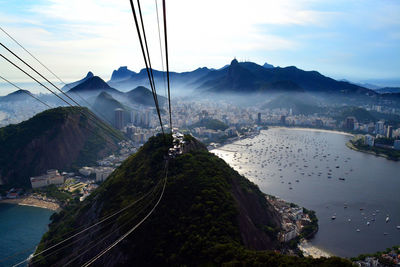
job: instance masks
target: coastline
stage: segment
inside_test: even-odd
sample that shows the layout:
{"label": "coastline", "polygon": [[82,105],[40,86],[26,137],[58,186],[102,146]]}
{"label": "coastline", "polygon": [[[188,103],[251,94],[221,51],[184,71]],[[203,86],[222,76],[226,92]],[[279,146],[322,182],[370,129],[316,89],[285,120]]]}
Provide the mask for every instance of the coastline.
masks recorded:
{"label": "coastline", "polygon": [[323,250],[311,244],[311,243],[304,239],[302,239],[300,243],[298,245],[299,249],[303,252],[304,256],[309,256],[313,258],[330,257],[335,256]]}
{"label": "coastline", "polygon": [[237,137],[227,140],[219,145],[212,148],[209,148],[209,151],[221,149],[224,146],[235,143],[235,142],[247,139],[251,139],[263,133],[262,132],[262,131],[266,131],[270,129],[287,129],[301,131],[302,131],[322,132],[339,134],[347,136],[354,137],[354,134],[349,133],[340,131],[333,130],[319,129],[314,128],[296,127],[275,126],[268,126],[268,129],[262,129],[255,133],[250,134],[252,135],[241,137],[243,138]]}
{"label": "coastline", "polygon": [[392,158],[387,155],[382,153],[378,153],[374,151],[368,150],[360,149],[355,146],[349,141],[345,143],[348,148],[358,152],[364,153],[372,155],[379,157],[382,157],[388,159],[386,160],[397,161],[399,160],[397,159]]}
{"label": "coastline", "polygon": [[34,207],[47,209],[51,210],[56,211],[60,210],[60,206],[58,203],[41,200],[28,196],[29,197],[25,197],[14,199],[4,199],[0,200],[0,205],[1,203],[14,204],[24,206],[29,206]]}
{"label": "coastline", "polygon": [[353,134],[345,132],[334,130],[319,129],[315,128],[296,127],[291,127],[275,126],[271,126],[268,128],[275,129],[290,129],[294,130],[307,131],[320,132],[333,133],[350,136],[354,136]]}

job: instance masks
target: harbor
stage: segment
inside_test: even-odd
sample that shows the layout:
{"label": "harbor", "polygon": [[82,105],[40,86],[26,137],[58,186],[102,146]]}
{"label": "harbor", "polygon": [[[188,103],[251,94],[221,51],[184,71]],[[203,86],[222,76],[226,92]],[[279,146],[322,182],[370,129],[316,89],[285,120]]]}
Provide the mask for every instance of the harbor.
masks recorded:
{"label": "harbor", "polygon": [[211,151],[228,162],[236,170],[258,185],[262,191],[298,205],[315,211],[318,219],[319,231],[309,243],[314,246],[338,256],[352,257],[362,253],[372,253],[400,243],[400,215],[398,211],[400,204],[399,192],[400,182],[396,177],[400,169],[400,164],[347,148],[345,144],[350,139],[351,135],[335,132],[288,128],[272,128],[268,130],[262,130],[260,134],[250,140],[244,139]]}

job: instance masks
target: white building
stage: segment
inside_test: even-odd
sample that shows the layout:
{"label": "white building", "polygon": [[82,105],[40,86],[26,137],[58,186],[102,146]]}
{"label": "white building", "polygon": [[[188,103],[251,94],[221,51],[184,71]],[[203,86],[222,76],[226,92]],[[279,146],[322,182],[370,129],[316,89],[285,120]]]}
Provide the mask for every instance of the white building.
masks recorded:
{"label": "white building", "polygon": [[103,181],[107,179],[108,177],[115,169],[110,167],[99,167],[94,170],[94,171],[96,174],[96,182]]}
{"label": "white building", "polygon": [[282,242],[287,242],[293,239],[297,236],[297,229],[295,225],[291,224],[284,224],[283,226],[283,230],[279,235],[279,240]]}
{"label": "white building", "polygon": [[374,145],[375,138],[372,136],[368,134],[364,136],[364,144],[369,145],[367,146],[373,147]]}
{"label": "white building", "polygon": [[95,171],[93,169],[92,167],[85,167],[87,166],[83,167],[80,170],[79,168],[79,173],[85,176],[88,176]]}
{"label": "white building", "polygon": [[44,175],[33,177],[30,178],[32,188],[37,188],[47,186],[52,184],[59,185],[64,183],[64,177],[59,174],[58,170],[50,169],[52,170],[48,170],[46,174]]}

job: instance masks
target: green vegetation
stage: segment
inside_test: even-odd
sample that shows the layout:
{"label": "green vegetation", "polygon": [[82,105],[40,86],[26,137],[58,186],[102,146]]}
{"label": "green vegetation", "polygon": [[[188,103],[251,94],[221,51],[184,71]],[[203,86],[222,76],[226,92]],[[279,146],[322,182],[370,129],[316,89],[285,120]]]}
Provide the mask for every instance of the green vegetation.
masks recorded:
{"label": "green vegetation", "polygon": [[293,114],[302,114],[307,115],[324,112],[325,110],[317,104],[317,100],[311,96],[306,94],[282,94],[269,102],[262,107],[266,108],[273,109],[281,108],[292,109]]}
{"label": "green vegetation", "polygon": [[[376,155],[377,156],[383,156],[390,160],[392,160],[396,161],[400,160],[400,151],[398,150],[391,149],[387,148],[377,147],[378,146],[371,147],[365,144],[364,143],[362,139],[354,139],[349,141],[350,145],[347,146],[356,150]],[[384,139],[379,137],[378,141],[382,141]]]}
{"label": "green vegetation", "polygon": [[33,193],[36,193],[44,195],[49,198],[55,199],[62,203],[65,203],[73,199],[73,195],[71,193],[64,191],[59,190],[56,185],[49,185],[49,186],[32,190]]}
{"label": "green vegetation", "polygon": [[[32,118],[28,120],[15,125],[9,125],[0,129],[0,175],[8,187],[12,186],[30,188],[30,184],[29,177],[39,175],[52,168],[67,170],[71,169],[75,169],[88,164],[92,164],[104,155],[117,149],[116,143],[123,138],[122,134],[104,123],[97,121],[95,123],[94,115],[87,108],[75,107],[61,107],[53,109],[47,110],[36,115]],[[113,142],[116,146],[111,146]]]}
{"label": "green vegetation", "polygon": [[[335,257],[327,259],[316,259],[284,256],[270,251],[256,251],[246,248],[242,237],[248,235],[250,241],[261,237],[245,233],[252,227],[240,228],[241,211],[239,207],[250,203],[250,207],[259,206],[254,211],[255,217],[250,213],[246,219],[252,221],[262,231],[274,233],[279,226],[264,195],[257,186],[238,174],[221,159],[202,149],[193,149],[189,152],[169,161],[167,183],[164,196],[154,213],[139,228],[96,264],[135,266],[302,266],[352,266],[349,261]],[[130,157],[91,195],[79,204],[73,205],[53,216],[49,231],[43,237],[36,252],[41,251],[69,235],[80,227],[89,225],[133,202],[155,187],[157,192],[147,200],[138,204],[122,213],[101,228],[97,227],[87,233],[79,240],[75,238],[63,244],[65,248],[47,257],[39,257],[33,266],[64,265],[76,255],[86,250],[86,246],[94,246],[83,259],[78,257],[71,265],[81,265],[131,228],[152,206],[159,193],[162,183],[159,183],[165,175],[165,164],[164,157],[169,146],[165,146],[162,137],[152,137],[136,154]],[[190,147],[205,147],[190,137],[184,137]],[[272,249],[276,243],[275,238],[264,235]],[[266,215],[264,223],[256,217]],[[100,243],[97,239],[105,236],[107,240]],[[110,230],[122,227],[113,234]],[[169,135],[166,142],[172,143]]]}
{"label": "green vegetation", "polygon": [[348,117],[354,117],[356,118],[358,122],[366,123],[371,122],[375,122],[382,119],[386,121],[388,123],[392,125],[395,125],[400,123],[400,116],[395,114],[391,114],[383,113],[375,111],[369,111],[363,108],[362,108],[350,106],[346,107],[342,107],[334,109],[334,113],[339,114],[333,118],[337,119],[338,121],[342,121],[344,120]]}
{"label": "green vegetation", "polygon": [[340,108],[339,107],[338,114],[335,118],[339,121],[343,121],[348,117],[354,117],[356,118],[358,122],[368,123],[369,122],[373,122],[377,121],[377,117],[376,119],[370,112],[365,109],[357,107],[344,107]]}
{"label": "green vegetation", "polygon": [[[381,256],[384,254],[386,254],[393,250],[398,251],[400,252],[400,245],[396,245],[398,246],[394,246],[391,248],[387,248],[385,251],[381,251],[373,253],[365,254],[360,254],[359,256],[351,258],[352,261],[358,261],[365,260],[365,258],[370,257],[374,257],[379,259],[380,263],[385,264],[384,266],[396,266],[392,263],[389,263],[385,261]],[[386,264],[384,263],[386,262]]]}
{"label": "green vegetation", "polygon": [[222,131],[226,130],[229,126],[219,120],[211,118],[206,118],[202,119],[198,122],[189,126],[189,128],[204,127],[207,129],[218,130],[222,130]]}
{"label": "green vegetation", "polygon": [[305,226],[304,227],[301,232],[300,234],[300,238],[304,238],[309,239],[313,237],[314,235],[318,230],[318,220],[314,210],[307,210],[306,208],[302,208],[304,213],[309,215],[311,222],[311,223]]}

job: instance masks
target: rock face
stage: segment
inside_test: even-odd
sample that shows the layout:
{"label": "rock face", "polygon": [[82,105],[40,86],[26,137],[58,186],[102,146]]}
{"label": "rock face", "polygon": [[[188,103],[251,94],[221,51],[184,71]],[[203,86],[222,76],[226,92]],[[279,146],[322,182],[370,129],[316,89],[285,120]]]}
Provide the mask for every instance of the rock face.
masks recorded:
{"label": "rock face", "polygon": [[[121,134],[102,123],[96,123],[87,118],[94,115],[85,108],[71,107],[64,107],[45,111],[28,120],[16,125],[10,125],[0,129],[0,173],[2,183],[11,186],[21,186],[30,187],[30,177],[44,173],[47,169],[59,169],[66,170],[86,164],[91,164],[101,157],[117,149],[117,141],[122,139]],[[112,136],[109,131],[113,132]]]}
{"label": "rock face", "polygon": [[62,88],[63,91],[68,90],[80,84],[93,77],[94,77],[94,75],[90,70],[85,77],[80,80],[70,83],[66,85]]}
{"label": "rock face", "polygon": [[120,66],[118,70],[114,70],[112,74],[111,79],[113,81],[119,81],[127,79],[134,74],[135,74],[134,72],[129,70],[127,67],[128,66]]}

